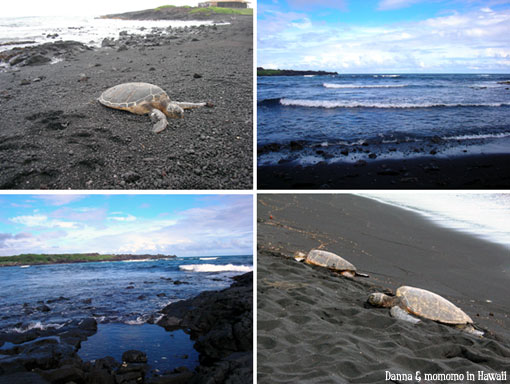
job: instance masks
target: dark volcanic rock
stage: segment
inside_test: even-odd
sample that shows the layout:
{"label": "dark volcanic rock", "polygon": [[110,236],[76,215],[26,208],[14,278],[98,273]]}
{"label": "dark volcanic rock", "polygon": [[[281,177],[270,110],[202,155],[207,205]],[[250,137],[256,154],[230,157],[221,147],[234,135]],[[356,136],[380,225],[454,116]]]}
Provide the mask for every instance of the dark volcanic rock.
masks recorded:
{"label": "dark volcanic rock", "polygon": [[122,360],[128,363],[146,363],[147,361],[147,357],[145,353],[140,351],[134,350],[129,350],[124,352],[122,356]]}
{"label": "dark volcanic rock", "polygon": [[69,58],[80,52],[82,52],[91,49],[80,42],[74,41],[58,41],[34,46],[19,48],[15,48],[6,51],[0,52],[0,62],[7,63],[11,66],[33,66],[47,64],[54,58]]}
{"label": "dark volcanic rock", "polygon": [[53,384],[74,382],[77,383],[82,383],[84,380],[85,374],[82,370],[75,366],[71,365],[67,365],[54,369],[41,372],[41,376],[48,381]]}
{"label": "dark volcanic rock", "polygon": [[33,372],[21,372],[13,373],[5,375],[1,375],[0,371],[0,383],[3,384],[49,384],[49,381],[43,378],[39,375]]}
{"label": "dark volcanic rock", "polygon": [[302,150],[304,147],[302,143],[300,142],[295,141],[291,141],[289,145],[291,150],[295,151],[296,150]]}
{"label": "dark volcanic rock", "polygon": [[39,311],[43,312],[47,312],[51,311],[51,308],[48,306],[44,304],[42,305],[37,307],[36,309]]}
{"label": "dark volcanic rock", "polygon": [[192,299],[173,303],[161,310],[164,315],[158,324],[169,330],[181,328],[189,331],[196,342],[194,347],[200,353],[199,358],[201,365],[197,371],[197,375],[189,383],[200,383],[209,378],[210,382],[218,383],[230,380],[234,383],[251,382],[252,369],[253,305],[253,275],[251,272],[246,274],[234,277],[235,281],[230,288],[216,292],[204,292]]}

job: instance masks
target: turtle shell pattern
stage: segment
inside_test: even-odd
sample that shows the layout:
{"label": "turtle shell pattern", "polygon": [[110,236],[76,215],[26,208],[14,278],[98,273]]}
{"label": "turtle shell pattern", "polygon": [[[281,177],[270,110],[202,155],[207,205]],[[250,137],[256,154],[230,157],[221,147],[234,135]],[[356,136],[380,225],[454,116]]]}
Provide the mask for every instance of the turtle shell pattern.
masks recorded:
{"label": "turtle shell pattern", "polygon": [[137,114],[146,114],[150,112],[153,107],[166,112],[166,107],[170,100],[168,96],[164,90],[157,86],[149,83],[134,82],[120,84],[110,88],[103,92],[98,101],[108,107],[124,110]]}
{"label": "turtle shell pattern", "polygon": [[425,318],[447,324],[469,324],[473,323],[472,319],[458,307],[446,299],[436,294],[426,290],[418,288],[406,286],[402,286],[396,290],[396,296],[400,297],[402,305],[409,313]]}
{"label": "turtle shell pattern", "polygon": [[356,271],[356,267],[352,264],[346,260],[339,256],[331,252],[320,250],[311,250],[308,254],[305,261],[306,263],[328,268],[331,269],[341,271]]}

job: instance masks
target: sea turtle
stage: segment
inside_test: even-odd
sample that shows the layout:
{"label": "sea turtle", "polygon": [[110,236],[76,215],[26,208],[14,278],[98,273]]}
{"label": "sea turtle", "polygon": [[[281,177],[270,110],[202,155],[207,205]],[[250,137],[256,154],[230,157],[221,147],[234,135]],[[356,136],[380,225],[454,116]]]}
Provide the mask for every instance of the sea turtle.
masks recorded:
{"label": "sea turtle", "polygon": [[158,133],[164,130],[168,124],[166,116],[174,118],[182,118],[185,110],[204,106],[208,103],[195,103],[171,101],[166,92],[158,86],[152,84],[139,82],[134,82],[120,84],[110,88],[102,93],[98,100],[102,104],[108,107],[118,109],[125,110],[138,115],[150,114],[151,119],[154,123],[153,132]]}
{"label": "sea turtle", "polygon": [[380,307],[391,307],[390,313],[394,317],[398,319],[414,323],[421,322],[414,315],[442,323],[452,325],[464,331],[481,337],[484,333],[474,328],[472,319],[458,307],[446,299],[434,293],[427,290],[408,286],[400,286],[396,292],[396,296],[389,296],[379,292],[373,293],[369,296],[368,301],[372,305]]}
{"label": "sea turtle", "polygon": [[306,255],[301,252],[296,252],[294,258],[298,261],[304,261],[305,263],[319,266],[327,268],[338,272],[342,275],[348,277],[360,276],[363,277],[369,277],[366,274],[358,273],[355,266],[346,260],[339,256],[331,252],[321,250],[313,249]]}

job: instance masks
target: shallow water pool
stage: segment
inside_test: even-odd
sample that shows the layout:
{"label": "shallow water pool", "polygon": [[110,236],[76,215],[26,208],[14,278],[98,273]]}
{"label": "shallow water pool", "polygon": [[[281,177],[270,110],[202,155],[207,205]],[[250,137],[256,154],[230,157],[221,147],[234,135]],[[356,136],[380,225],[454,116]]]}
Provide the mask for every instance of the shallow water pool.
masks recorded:
{"label": "shallow water pool", "polygon": [[122,362],[122,353],[128,350],[138,350],[147,354],[148,364],[152,370],[156,369],[161,372],[170,371],[178,367],[185,366],[192,371],[198,364],[198,352],[192,348],[194,343],[182,330],[168,332],[163,328],[153,324],[129,325],[118,323],[98,324],[98,332],[82,343],[78,354],[85,362],[108,356],[115,358],[118,362]]}

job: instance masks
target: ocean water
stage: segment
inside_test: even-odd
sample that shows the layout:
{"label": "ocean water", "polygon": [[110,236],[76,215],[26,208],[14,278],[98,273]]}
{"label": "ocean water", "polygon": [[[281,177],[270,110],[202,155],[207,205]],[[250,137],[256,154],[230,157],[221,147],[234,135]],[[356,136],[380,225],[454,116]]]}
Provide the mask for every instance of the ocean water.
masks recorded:
{"label": "ocean water", "polygon": [[129,350],[140,350],[147,354],[147,363],[151,368],[160,372],[171,371],[177,367],[185,366],[192,371],[199,363],[197,351],[193,349],[194,341],[182,330],[168,332],[162,327],[152,324],[145,324],[134,326],[115,323],[100,324],[96,333],[81,344],[78,354],[83,361],[91,361],[108,356],[113,357],[116,361],[121,362],[123,352]]}
{"label": "ocean water", "polygon": [[510,255],[510,193],[465,193],[443,192],[438,193],[422,192],[407,193],[403,192],[375,192],[373,193],[361,193],[359,195],[418,213],[428,219],[441,226],[463,232],[486,240],[507,247]]}
{"label": "ocean water", "polygon": [[[483,153],[507,153],[510,148],[510,84],[501,83],[510,80],[510,74],[361,74],[354,75],[258,77],[258,130],[259,164],[266,165],[289,162],[307,165],[323,162],[330,163],[366,160],[372,151],[379,158],[402,158],[427,155],[433,150],[435,156],[452,156]],[[300,144],[290,146],[291,140]]]}
{"label": "ocean water", "polygon": [[[214,21],[172,20],[131,20],[101,19],[88,16],[44,16],[42,17],[22,17],[0,18],[0,51],[22,46],[26,46],[61,40],[75,40],[90,46],[100,46],[103,38],[118,38],[121,31],[126,31],[131,34],[149,34],[153,28],[161,28],[165,29],[169,27],[176,28],[203,25],[213,25]],[[18,43],[25,41],[34,41],[35,43],[24,44]],[[57,33],[58,37],[50,37]]]}
{"label": "ocean water", "polygon": [[[158,311],[172,302],[193,297],[205,290],[218,290],[228,287],[233,282],[231,277],[253,270],[252,255],[247,256],[195,257],[182,257],[152,261],[120,262],[103,262],[12,267],[0,267],[0,328],[6,331],[23,332],[32,328],[59,327],[71,320],[86,317],[93,317],[101,324],[115,323],[130,325],[138,325],[158,320]],[[51,310],[45,313],[36,308],[46,304]]]}

